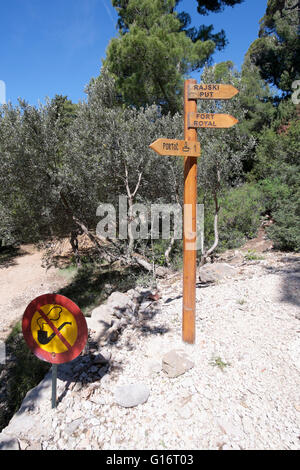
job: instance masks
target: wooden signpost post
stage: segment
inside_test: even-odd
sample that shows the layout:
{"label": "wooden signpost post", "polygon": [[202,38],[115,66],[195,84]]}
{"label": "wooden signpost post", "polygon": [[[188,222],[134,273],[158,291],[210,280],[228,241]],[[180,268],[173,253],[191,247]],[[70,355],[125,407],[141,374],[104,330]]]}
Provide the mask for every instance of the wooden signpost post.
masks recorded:
{"label": "wooden signpost post", "polygon": [[229,128],[235,125],[239,121],[230,115],[211,113],[197,113],[197,99],[209,100],[224,99],[230,99],[236,95],[239,91],[231,85],[217,84],[197,84],[196,80],[190,79],[185,81],[184,90],[184,141],[159,138],[149,146],[160,155],[180,155],[184,157],[184,206],[183,229],[183,300],[182,323],[182,337],[183,341],[193,344],[195,341],[195,316],[196,294],[196,221],[197,193],[197,158],[201,154],[200,144],[197,140],[197,128]]}

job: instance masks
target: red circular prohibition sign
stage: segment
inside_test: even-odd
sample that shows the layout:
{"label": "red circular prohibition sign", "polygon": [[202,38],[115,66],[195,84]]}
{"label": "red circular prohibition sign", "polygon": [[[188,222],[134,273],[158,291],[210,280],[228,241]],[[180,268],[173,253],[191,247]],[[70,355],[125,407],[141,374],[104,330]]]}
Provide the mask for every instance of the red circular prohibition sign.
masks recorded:
{"label": "red circular prohibition sign", "polygon": [[[24,313],[22,323],[22,329],[25,341],[31,350],[39,359],[55,364],[59,364],[71,361],[77,357],[82,351],[87,341],[88,335],[87,323],[83,314],[78,306],[73,301],[59,294],[43,294],[30,302]],[[40,312],[42,315],[41,307],[48,304],[53,304],[64,307],[66,309],[72,314],[76,321],[78,334],[74,344],[71,346],[66,340],[67,351],[56,353],[49,352],[40,347],[33,337],[31,326],[31,322],[33,317],[36,312]],[[64,339],[60,332],[56,331],[58,336],[63,340]]]}

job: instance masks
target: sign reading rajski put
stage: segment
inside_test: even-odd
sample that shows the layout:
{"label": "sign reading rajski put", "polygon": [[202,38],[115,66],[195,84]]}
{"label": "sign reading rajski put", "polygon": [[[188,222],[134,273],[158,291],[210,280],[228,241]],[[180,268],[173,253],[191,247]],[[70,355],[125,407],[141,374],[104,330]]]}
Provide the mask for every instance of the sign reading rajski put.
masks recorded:
{"label": "sign reading rajski put", "polygon": [[201,155],[200,144],[197,140],[197,128],[206,129],[229,128],[235,125],[239,121],[232,116],[226,114],[208,113],[197,113],[197,100],[208,100],[231,99],[239,92],[234,86],[226,84],[197,84],[196,80],[190,79],[185,81],[184,90],[184,141],[159,138],[149,146],[160,155],[184,156],[184,206],[183,249],[183,302],[182,325],[182,340],[189,343],[195,343],[195,316],[196,294],[196,221],[197,193],[197,158]]}

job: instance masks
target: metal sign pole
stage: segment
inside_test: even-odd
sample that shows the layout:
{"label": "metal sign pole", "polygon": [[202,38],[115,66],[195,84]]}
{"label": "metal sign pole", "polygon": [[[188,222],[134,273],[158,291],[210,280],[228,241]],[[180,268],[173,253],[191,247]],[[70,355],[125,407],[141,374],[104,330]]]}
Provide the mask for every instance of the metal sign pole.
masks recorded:
{"label": "metal sign pole", "polygon": [[57,386],[57,368],[58,368],[57,364],[52,364],[52,408],[56,408],[56,404]]}

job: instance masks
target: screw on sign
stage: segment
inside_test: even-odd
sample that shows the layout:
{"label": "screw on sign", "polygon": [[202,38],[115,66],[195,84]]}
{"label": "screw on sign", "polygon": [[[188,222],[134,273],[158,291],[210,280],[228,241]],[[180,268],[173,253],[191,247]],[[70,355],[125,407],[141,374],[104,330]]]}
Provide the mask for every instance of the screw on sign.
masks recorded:
{"label": "screw on sign", "polygon": [[82,351],[87,341],[88,331],[85,318],[79,307],[71,300],[59,294],[44,294],[34,299],[27,307],[24,313],[22,323],[22,329],[25,341],[33,353],[40,359],[52,363],[52,405],[54,408],[56,401],[56,388],[57,364],[68,362],[76,358]]}

